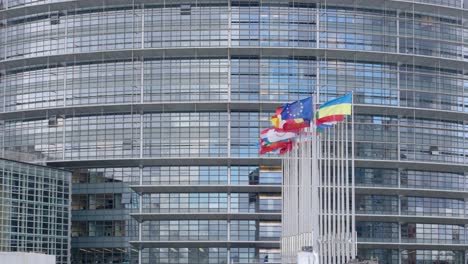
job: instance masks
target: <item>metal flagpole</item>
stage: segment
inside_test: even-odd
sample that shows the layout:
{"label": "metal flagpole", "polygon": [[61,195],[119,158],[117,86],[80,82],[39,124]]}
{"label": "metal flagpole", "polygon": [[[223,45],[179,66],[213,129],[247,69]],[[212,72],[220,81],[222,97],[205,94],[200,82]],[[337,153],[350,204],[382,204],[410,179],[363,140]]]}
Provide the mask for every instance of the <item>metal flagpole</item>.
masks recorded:
{"label": "metal flagpole", "polygon": [[319,162],[319,166],[320,174],[319,173],[320,181],[319,197],[320,201],[320,221],[319,225],[320,231],[320,247],[321,263],[325,263],[325,259],[324,257],[325,255],[324,238],[324,205],[324,157],[323,150],[324,146],[323,142],[324,138],[324,134],[320,134],[319,147],[320,145],[319,152],[320,158]]}
{"label": "metal flagpole", "polygon": [[350,246],[350,241],[352,234],[350,211],[350,196],[349,173],[349,158],[348,151],[349,153],[348,136],[349,127],[348,124],[348,120],[346,117],[345,123],[346,121],[345,129],[346,127],[345,136],[345,194],[346,206],[345,210],[346,218],[346,226],[345,224],[346,230],[346,258],[347,260],[351,259],[352,255],[351,250],[352,243]]}
{"label": "metal flagpole", "polygon": [[288,198],[288,187],[287,185],[288,181],[289,159],[290,153],[287,153],[288,157],[284,160],[285,166],[283,169],[283,191],[284,189],[283,197],[283,201],[282,206],[283,204],[284,214],[283,212],[284,218],[283,217],[282,220],[284,228],[283,233],[284,244],[283,255],[285,256],[287,255],[288,247],[288,227],[287,223],[289,223],[288,218],[288,210],[287,206]]}
{"label": "metal flagpole", "polygon": [[351,169],[351,195],[352,195],[351,199],[352,217],[351,215],[352,224],[353,248],[352,254],[352,258],[355,258],[357,254],[357,235],[355,231],[355,176],[355,161],[354,150],[355,146],[354,123],[354,93],[352,93],[351,114]]}
{"label": "metal flagpole", "polygon": [[342,256],[341,258],[343,263],[347,262],[346,256],[345,241],[345,204],[346,206],[345,198],[345,194],[344,183],[346,179],[345,171],[344,148],[345,145],[344,140],[344,123],[340,123],[341,129],[341,147],[340,152],[341,162],[341,172],[340,179],[341,209],[340,213],[341,219],[340,221],[341,227],[340,239],[341,243]]}
{"label": "metal flagpole", "polygon": [[335,249],[333,235],[335,231],[334,212],[334,201],[335,203],[334,194],[334,181],[335,176],[334,159],[334,151],[335,143],[334,145],[335,135],[335,127],[331,127],[333,128],[330,128],[331,133],[330,140],[330,234],[329,232],[330,240],[330,248],[331,250],[330,255],[331,259],[330,264],[336,264],[335,261]]}
{"label": "metal flagpole", "polygon": [[327,183],[327,208],[327,235],[326,233],[327,239],[327,253],[328,251],[327,257],[328,261],[326,262],[330,263],[331,261],[331,236],[330,238],[331,230],[331,131],[327,129]]}
{"label": "metal flagpole", "polygon": [[336,195],[337,200],[336,205],[337,203],[336,219],[337,217],[337,231],[335,237],[337,248],[338,255],[337,258],[337,262],[341,264],[342,262],[342,253],[343,253],[342,249],[341,234],[342,212],[341,207],[342,203],[341,198],[341,179],[342,175],[341,173],[342,169],[341,167],[342,163],[341,150],[341,139],[342,141],[341,132],[341,125],[339,122],[336,127],[337,129],[337,151],[336,155],[337,159],[337,180],[336,185],[337,197]]}

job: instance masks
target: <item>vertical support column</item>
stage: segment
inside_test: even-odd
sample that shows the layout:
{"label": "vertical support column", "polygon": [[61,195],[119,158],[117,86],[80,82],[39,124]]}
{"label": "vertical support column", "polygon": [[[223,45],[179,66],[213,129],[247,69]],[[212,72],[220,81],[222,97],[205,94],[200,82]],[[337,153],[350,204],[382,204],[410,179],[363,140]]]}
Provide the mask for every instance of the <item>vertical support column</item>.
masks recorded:
{"label": "vertical support column", "polygon": [[141,49],[144,49],[145,47],[145,15],[145,11],[144,4],[141,4]]}
{"label": "vertical support column", "polygon": [[7,79],[7,75],[6,71],[2,71],[0,75],[0,82],[2,83],[3,95],[3,105],[2,109],[5,114],[6,111],[6,107],[7,89],[6,85]]}
{"label": "vertical support column", "polygon": [[399,221],[398,224],[398,243],[400,244],[402,243],[401,234],[401,227],[403,223]]}
{"label": "vertical support column", "polygon": [[[400,133],[401,135],[400,122],[400,115],[398,115],[397,124],[397,160],[399,160],[400,162],[401,156],[401,138]],[[399,102],[399,99],[398,100]]]}
{"label": "vertical support column", "polygon": [[[231,56],[232,28],[231,24],[232,22],[232,12],[231,1],[228,1],[228,26],[227,24],[228,30],[228,45],[227,66],[228,67],[227,72],[228,76],[227,77],[227,99],[228,103],[227,103],[228,125],[228,136],[227,134],[228,140],[227,138],[228,144],[228,158],[232,157],[231,156],[231,129],[232,131],[231,124],[231,110],[230,106],[231,98],[231,77],[232,73],[231,64]],[[229,185],[230,183],[230,177],[229,179]],[[230,173],[230,169],[229,167],[229,171]]]}
{"label": "vertical support column", "polygon": [[228,33],[228,48],[230,49],[232,46],[232,10],[231,1],[229,0],[228,3],[228,23],[227,27]]}
{"label": "vertical support column", "polygon": [[[138,241],[141,242],[142,240],[142,222],[139,221],[138,224]],[[141,164],[139,167],[139,185],[141,186],[143,183],[143,168]],[[139,199],[139,213],[142,214],[143,199],[143,195],[142,193],[138,193]],[[142,249],[140,248],[138,248],[138,263],[141,264],[142,262]]]}
{"label": "vertical support column", "polygon": [[[466,18],[465,17],[465,13],[463,12],[461,12],[461,17],[462,15],[461,20],[462,26],[465,25]],[[462,49],[462,60],[465,60],[466,48],[463,44]],[[463,9],[465,5],[464,4],[464,0],[461,0],[461,8]],[[464,70],[465,69],[462,69],[462,73]]]}
{"label": "vertical support column", "polygon": [[398,215],[401,216],[401,207],[402,197],[404,196],[400,195],[398,197]]}
{"label": "vertical support column", "polygon": [[[143,104],[144,100],[144,56],[142,55],[140,59],[141,59],[141,64],[140,69],[141,67],[140,80],[140,103]],[[141,7],[141,49],[144,49],[145,47],[145,11],[144,4],[142,4]]]}
{"label": "vertical support column", "polygon": [[400,188],[401,188],[401,169],[400,167],[397,171],[397,187]]}
{"label": "vertical support column", "polygon": [[62,159],[65,160],[66,142],[66,116],[64,113],[63,118],[62,135]]}
{"label": "vertical support column", "polygon": [[227,253],[227,263],[231,263],[230,260],[231,242],[230,244],[231,238],[231,232],[230,217],[228,217],[227,222]]}
{"label": "vertical support column", "polygon": [[[468,149],[465,148],[464,150],[463,159],[464,159],[463,162],[465,165],[467,162],[467,155],[468,153],[465,152],[468,152]],[[463,146],[467,146],[467,140],[466,133],[463,133]],[[464,128],[467,124],[466,121],[463,121],[462,124]]]}
{"label": "vertical support column", "polygon": [[[72,183],[73,179],[71,177],[69,180],[69,205],[68,216],[69,214],[68,221],[68,234],[71,234],[72,218]],[[67,260],[67,264],[71,264],[71,235],[68,236],[68,240],[67,247],[68,245],[67,253],[68,255]]]}
{"label": "vertical support column", "polygon": [[68,13],[69,12],[65,11],[65,31],[64,42],[65,54],[69,53],[68,52]]}
{"label": "vertical support column", "polygon": [[145,71],[144,62],[144,58],[142,55],[141,59],[140,72],[140,103],[143,104],[144,102],[144,69]]}
{"label": "vertical support column", "polygon": [[397,78],[397,106],[400,107],[401,105],[401,101],[400,103],[401,97],[401,88],[400,84],[401,82],[400,78],[401,74],[400,73],[401,67],[401,63],[398,62],[397,65],[397,74],[396,72]]}
{"label": "vertical support column", "polygon": [[63,68],[63,78],[64,82],[63,87],[63,106],[66,107],[67,105],[66,99],[67,83],[68,78],[67,75],[67,68],[68,68],[66,63],[64,63]]}
{"label": "vertical support column", "polygon": [[[1,152],[1,156],[2,158],[6,158],[5,151],[5,136],[6,130],[5,121],[1,121],[3,122],[0,122],[0,132],[2,136]],[[0,222],[1,224],[1,220]]]}
{"label": "vertical support column", "polygon": [[[397,10],[396,15],[396,37],[397,35],[396,44],[396,53],[400,53],[400,10]],[[399,86],[398,87],[399,89]]]}
{"label": "vertical support column", "polygon": [[[229,215],[232,213],[231,210],[231,203],[232,199],[231,195],[230,186],[232,185],[231,176],[232,173],[230,164],[229,166],[228,164],[227,173],[227,185],[229,186],[227,196],[227,211],[226,213],[228,214],[227,221],[227,237],[228,245],[231,245],[230,240],[231,242],[231,232],[230,219]],[[231,263],[230,260],[230,246],[227,246],[227,262],[225,263]],[[230,131],[230,126],[229,129]]]}
{"label": "vertical support column", "polygon": [[[319,48],[320,46],[320,3],[317,3],[316,14],[316,48]],[[318,96],[318,93],[317,94]]]}
{"label": "vertical support column", "polygon": [[140,143],[140,151],[139,156],[141,160],[143,157],[143,149],[144,139],[143,141],[144,133],[144,124],[143,126],[144,120],[144,115],[142,109],[139,115],[140,115],[140,133],[139,137]]}
{"label": "vertical support column", "polygon": [[228,152],[227,154],[228,158],[231,158],[231,129],[232,131],[231,123],[232,125],[231,118],[231,114],[230,103],[228,103],[227,106],[228,123],[227,136],[227,146]]}
{"label": "vertical support column", "polygon": [[4,28],[1,30],[4,30],[4,50],[3,59],[7,60],[7,56],[8,52],[7,53],[8,47],[8,20],[4,20],[5,22]]}
{"label": "vertical support column", "polygon": [[[2,71],[0,75],[0,81],[2,85],[3,93],[3,108],[2,106],[3,112],[6,112],[6,82],[7,78],[6,71]],[[5,138],[6,128],[5,121],[4,121],[0,123],[1,130],[0,132],[2,136],[1,155],[1,157],[5,157]],[[5,34],[6,36],[6,32],[5,30]]]}

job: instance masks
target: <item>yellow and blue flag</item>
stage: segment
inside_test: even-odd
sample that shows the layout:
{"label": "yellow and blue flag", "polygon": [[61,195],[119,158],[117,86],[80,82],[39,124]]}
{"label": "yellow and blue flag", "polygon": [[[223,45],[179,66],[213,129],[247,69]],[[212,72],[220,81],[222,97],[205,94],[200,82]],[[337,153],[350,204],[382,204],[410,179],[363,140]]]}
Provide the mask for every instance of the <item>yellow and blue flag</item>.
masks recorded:
{"label": "yellow and blue flag", "polygon": [[347,94],[343,96],[329,101],[320,106],[317,112],[317,125],[326,124],[331,124],[343,121],[345,115],[351,115],[352,107],[352,94]]}

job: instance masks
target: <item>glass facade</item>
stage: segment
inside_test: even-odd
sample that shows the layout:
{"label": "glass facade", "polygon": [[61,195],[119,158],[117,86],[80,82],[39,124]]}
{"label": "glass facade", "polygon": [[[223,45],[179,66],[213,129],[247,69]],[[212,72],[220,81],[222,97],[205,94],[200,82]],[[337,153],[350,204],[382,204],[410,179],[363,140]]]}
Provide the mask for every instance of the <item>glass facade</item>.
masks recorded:
{"label": "glass facade", "polygon": [[467,0],[375,0],[373,7],[354,1],[222,0],[120,1],[116,4],[93,1],[38,0],[2,0],[0,4],[0,118],[1,152],[4,157],[73,169],[72,263],[280,263],[279,245],[281,214],[281,161],[276,155],[258,156],[258,136],[261,129],[270,126],[269,117],[279,104],[305,97],[318,90],[320,103],[353,90],[355,97],[356,202],[359,258],[379,258],[380,263],[422,264],[436,262],[456,264],[465,262],[468,245],[466,240],[468,176],[468,59]]}
{"label": "glass facade", "polygon": [[0,158],[0,251],[11,252],[34,252],[56,256],[56,264],[70,264],[70,229],[71,209],[70,204],[71,200],[71,172],[63,170],[7,160]]}

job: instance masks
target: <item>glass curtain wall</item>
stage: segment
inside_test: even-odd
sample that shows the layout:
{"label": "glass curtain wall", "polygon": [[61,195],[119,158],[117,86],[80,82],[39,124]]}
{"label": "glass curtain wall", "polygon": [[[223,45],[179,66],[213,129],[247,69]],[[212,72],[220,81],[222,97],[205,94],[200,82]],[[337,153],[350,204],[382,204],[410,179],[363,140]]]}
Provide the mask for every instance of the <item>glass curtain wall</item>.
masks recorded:
{"label": "glass curtain wall", "polygon": [[280,263],[279,243],[281,215],[281,161],[275,154],[258,158],[258,135],[261,130],[270,126],[268,117],[283,103],[306,97],[318,90],[320,103],[352,91],[355,96],[356,202],[359,258],[379,258],[379,263],[423,264],[437,262],[464,263],[468,245],[466,238],[466,201],[468,84],[466,54],[466,26],[463,19],[468,13],[462,0],[400,1],[378,1],[371,7],[351,1],[288,1],[278,0],[122,1],[116,4],[92,1],[10,0],[0,2],[0,127],[2,156],[72,169],[73,175],[72,263]]}

